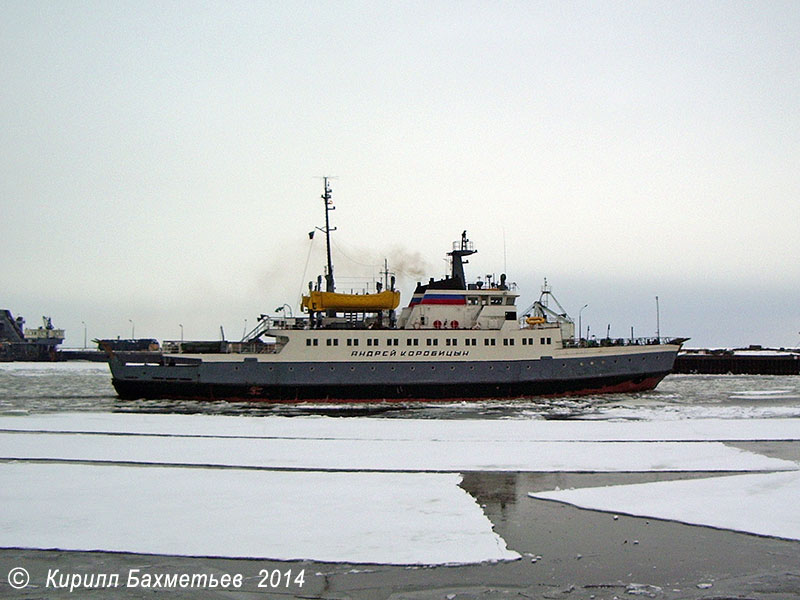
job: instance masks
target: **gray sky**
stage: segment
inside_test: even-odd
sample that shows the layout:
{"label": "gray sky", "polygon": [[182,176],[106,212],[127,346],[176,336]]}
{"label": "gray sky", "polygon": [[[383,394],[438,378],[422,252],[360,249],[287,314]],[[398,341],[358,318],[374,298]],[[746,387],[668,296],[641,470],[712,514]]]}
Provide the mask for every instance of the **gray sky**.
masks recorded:
{"label": "gray sky", "polygon": [[572,316],[586,303],[582,318],[593,334],[654,335],[656,327],[655,295],[659,296],[662,334],[692,337],[691,346],[800,344],[800,201],[800,11],[796,2],[338,2],[50,2],[0,2],[0,215],[0,305],[36,324],[45,313],[68,332],[67,345],[82,346],[84,321],[90,337],[143,336],[178,338],[217,339],[221,324],[231,340],[286,301],[297,313],[299,292],[324,264],[321,235],[309,242],[307,232],[323,223],[320,175],[334,175],[335,272],[342,288],[347,276],[376,277],[385,256],[401,274],[405,305],[416,279],[445,273],[444,254],[465,228],[479,250],[466,269],[471,277],[507,271],[526,305],[536,299],[544,276]]}

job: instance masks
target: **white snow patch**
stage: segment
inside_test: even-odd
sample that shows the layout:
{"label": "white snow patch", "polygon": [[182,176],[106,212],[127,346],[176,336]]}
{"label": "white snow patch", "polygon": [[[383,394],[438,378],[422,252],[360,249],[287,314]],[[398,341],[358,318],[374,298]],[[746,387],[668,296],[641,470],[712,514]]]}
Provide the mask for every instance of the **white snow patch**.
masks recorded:
{"label": "white snow patch", "polygon": [[237,557],[401,564],[468,563],[515,559],[520,555],[508,550],[472,497],[459,487],[460,476],[454,474],[304,473],[184,468],[33,464],[0,464],[0,547],[117,551],[173,555]]}
{"label": "white snow patch", "polygon": [[661,406],[649,413],[656,420],[619,422],[598,420],[566,421],[535,420],[458,420],[366,418],[299,417],[272,417],[122,413],[56,413],[52,414],[0,416],[0,430],[162,434],[173,435],[323,439],[437,441],[655,441],[784,440],[800,440],[800,418],[756,419],[749,413],[731,412],[728,418],[703,418],[703,413],[691,412],[690,407],[680,406],[671,413],[669,407]]}
{"label": "white snow patch", "polygon": [[800,496],[800,471],[785,473],[752,474],[679,481],[668,481],[640,484],[532,493],[530,497],[555,500],[590,509],[670,520],[761,535],[800,540],[800,512],[797,508],[797,500]]}
{"label": "white snow patch", "polygon": [[51,433],[0,433],[0,459],[41,459],[214,466],[256,467],[265,468],[368,471],[530,471],[551,472],[710,471],[796,470],[796,463],[748,452],[717,442],[550,442],[347,439],[277,439],[208,437]]}
{"label": "white snow patch", "polygon": [[[747,406],[710,404],[702,405],[670,404],[658,404],[654,406],[626,406],[604,408],[602,412],[594,415],[585,415],[583,419],[601,422],[630,420],[648,423],[665,428],[666,423],[671,430],[678,423],[690,421],[696,423],[715,424],[719,426],[720,435],[725,435],[725,440],[742,439],[780,439],[781,434],[790,436],[782,439],[798,439],[797,423],[800,422],[800,405],[778,405],[767,402],[765,397],[730,397],[733,401],[759,401]],[[780,398],[781,403],[791,400],[800,400],[800,396],[786,396]],[[775,434],[769,432],[769,423],[776,424]],[[756,423],[753,430],[746,424],[747,420]],[[725,423],[731,430],[727,435],[723,434]],[[677,431],[683,431],[683,427],[677,426]],[[756,433],[762,432],[763,436]]]}

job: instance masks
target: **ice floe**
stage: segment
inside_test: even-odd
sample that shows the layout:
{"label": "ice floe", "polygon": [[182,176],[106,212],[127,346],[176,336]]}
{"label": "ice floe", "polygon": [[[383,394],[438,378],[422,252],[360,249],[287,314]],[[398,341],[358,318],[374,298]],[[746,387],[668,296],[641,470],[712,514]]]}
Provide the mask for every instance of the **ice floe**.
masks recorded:
{"label": "ice floe", "polygon": [[769,536],[800,540],[800,512],[797,508],[797,500],[800,496],[800,471],[793,472],[738,475],[679,481],[668,481],[638,484],[530,493],[533,498],[556,500],[584,508],[676,521]]}
{"label": "ice floe", "polygon": [[221,469],[35,464],[0,464],[0,546],[118,551],[174,555],[295,559],[300,558],[341,562],[407,564],[468,563],[514,559],[520,556],[507,548],[473,498],[458,486],[460,476],[453,474],[385,473],[307,473]]}
{"label": "ice floe", "polygon": [[[471,497],[458,486],[461,471],[619,472],[624,471],[789,471],[537,494],[538,498],[585,500],[586,507],[685,521],[785,537],[800,536],[797,518],[788,514],[800,491],[798,463],[742,450],[719,441],[799,440],[800,419],[637,421],[450,420],[309,417],[271,417],[116,413],[60,413],[0,417],[0,526],[0,545],[8,547],[87,549],[169,554],[405,564],[465,563],[516,558]],[[753,516],[749,522],[735,517],[745,511]],[[724,519],[712,520],[721,505]]]}
{"label": "ice floe", "polygon": [[800,419],[754,419],[736,412],[728,418],[702,418],[703,414],[689,411],[686,417],[672,420],[670,410],[658,420],[655,411],[645,413],[655,419],[634,421],[506,419],[492,420],[470,419],[463,420],[368,418],[339,418],[319,416],[287,417],[270,416],[260,417],[241,416],[125,413],[60,413],[29,415],[0,416],[0,430],[173,435],[232,437],[362,440],[454,441],[524,441],[649,441],[800,440]]}
{"label": "ice floe", "polygon": [[[673,471],[743,471],[788,470],[798,468],[793,462],[752,453],[717,442],[570,441],[486,440],[449,439],[445,436],[421,437],[417,439],[382,439],[378,430],[362,437],[325,438],[322,431],[316,437],[290,438],[225,437],[159,434],[130,434],[14,432],[0,432],[0,459],[78,461],[315,470],[454,472],[484,471],[592,472]],[[354,420],[353,425],[364,425]]]}

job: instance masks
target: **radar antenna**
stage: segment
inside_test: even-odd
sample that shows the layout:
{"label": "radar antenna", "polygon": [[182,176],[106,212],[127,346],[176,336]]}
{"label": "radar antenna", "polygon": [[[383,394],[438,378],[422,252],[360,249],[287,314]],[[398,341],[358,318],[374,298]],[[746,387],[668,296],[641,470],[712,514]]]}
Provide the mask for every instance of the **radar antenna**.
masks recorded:
{"label": "radar antenna", "polygon": [[447,254],[452,257],[452,272],[451,277],[458,282],[461,288],[466,289],[466,282],[463,265],[467,262],[461,259],[477,252],[474,248],[473,244],[467,237],[466,229],[462,234],[460,243],[457,241],[453,243],[453,250]]}

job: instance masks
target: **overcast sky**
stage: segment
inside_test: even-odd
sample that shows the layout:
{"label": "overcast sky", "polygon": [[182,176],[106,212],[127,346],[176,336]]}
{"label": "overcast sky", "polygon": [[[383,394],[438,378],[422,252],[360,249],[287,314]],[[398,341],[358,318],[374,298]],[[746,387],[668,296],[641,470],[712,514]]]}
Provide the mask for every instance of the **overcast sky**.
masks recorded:
{"label": "overcast sky", "polygon": [[505,272],[519,287],[522,308],[536,299],[545,276],[566,309],[590,328],[593,335],[655,335],[657,295],[662,334],[691,337],[690,346],[793,345],[800,344],[800,13],[797,2],[659,2],[363,1],[277,2],[1,1],[0,6],[0,256],[0,305],[36,325],[43,314],[67,330],[67,346],[82,346],[85,322],[88,338],[130,336],[178,339],[182,324],[187,339],[218,339],[220,325],[231,340],[285,302],[297,313],[299,294],[325,263],[322,236],[308,239],[308,232],[324,223],[321,175],[334,176],[335,272],[340,289],[352,285],[346,277],[376,278],[385,257],[398,275],[405,305],[416,280],[445,274],[445,253],[465,228],[479,251],[466,267],[469,279]]}

